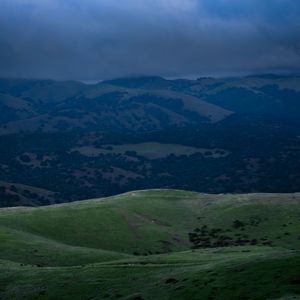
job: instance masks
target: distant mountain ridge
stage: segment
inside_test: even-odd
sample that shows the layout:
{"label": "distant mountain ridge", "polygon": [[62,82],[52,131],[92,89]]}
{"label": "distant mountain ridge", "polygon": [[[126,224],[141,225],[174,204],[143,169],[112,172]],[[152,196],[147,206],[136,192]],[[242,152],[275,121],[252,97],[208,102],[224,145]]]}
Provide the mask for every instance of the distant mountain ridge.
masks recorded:
{"label": "distant mountain ridge", "polygon": [[[71,130],[74,128],[118,131],[123,130],[156,130],[171,126],[184,126],[193,125],[204,122],[217,122],[231,115],[230,111],[192,96],[170,90],[158,90],[134,89],[103,83],[92,85],[86,85],[76,82],[32,81],[20,81],[2,80],[0,84],[1,100],[2,109],[7,111],[11,118],[0,118],[0,134],[8,134],[23,131],[28,132],[41,131],[50,132]],[[20,103],[24,106],[19,109]],[[4,100],[10,97],[10,101]]]}
{"label": "distant mountain ridge", "polygon": [[276,76],[254,76],[250,77],[221,79],[203,78],[196,80],[169,80],[159,77],[146,77],[117,79],[91,85],[71,81],[59,82],[48,80],[0,80],[0,107],[4,113],[0,117],[0,134],[6,134],[17,133],[21,131],[30,132],[40,131],[47,132],[69,131],[75,128],[86,130],[94,129],[105,131],[112,131],[129,130],[133,131],[146,130],[158,130],[172,126],[193,126],[208,122],[220,122],[235,113],[266,115],[292,120],[297,120],[300,112],[300,77]]}

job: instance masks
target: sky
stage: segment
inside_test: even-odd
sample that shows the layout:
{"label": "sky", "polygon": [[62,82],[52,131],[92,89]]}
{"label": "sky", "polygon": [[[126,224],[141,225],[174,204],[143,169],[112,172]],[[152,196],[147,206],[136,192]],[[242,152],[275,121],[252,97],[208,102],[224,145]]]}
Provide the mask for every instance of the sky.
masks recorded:
{"label": "sky", "polygon": [[226,76],[240,74],[290,72],[297,73],[300,69],[300,0],[295,0],[0,0],[0,77],[68,79],[91,81],[130,76],[153,75],[168,77]]}

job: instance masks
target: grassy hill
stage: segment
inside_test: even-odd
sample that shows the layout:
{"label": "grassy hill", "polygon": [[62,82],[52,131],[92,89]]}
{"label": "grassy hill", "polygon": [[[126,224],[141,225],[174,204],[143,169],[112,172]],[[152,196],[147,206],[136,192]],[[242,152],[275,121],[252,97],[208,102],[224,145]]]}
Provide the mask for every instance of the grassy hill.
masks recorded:
{"label": "grassy hill", "polygon": [[38,208],[6,208],[0,210],[0,299],[264,299],[296,299],[300,291],[300,194],[209,195],[175,190],[150,190],[132,192],[113,197]]}

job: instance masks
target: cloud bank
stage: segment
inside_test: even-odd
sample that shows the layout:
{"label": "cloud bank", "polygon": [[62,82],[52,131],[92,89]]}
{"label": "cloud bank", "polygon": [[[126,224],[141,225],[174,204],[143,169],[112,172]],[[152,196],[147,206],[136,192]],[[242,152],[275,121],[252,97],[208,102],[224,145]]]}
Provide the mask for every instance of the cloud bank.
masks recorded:
{"label": "cloud bank", "polygon": [[1,0],[0,5],[0,77],[44,78],[90,80],[96,80],[137,75],[158,75],[170,77],[182,77],[209,74],[220,75],[246,73],[287,71],[296,72],[300,69],[300,1],[294,0],[139,0]]}

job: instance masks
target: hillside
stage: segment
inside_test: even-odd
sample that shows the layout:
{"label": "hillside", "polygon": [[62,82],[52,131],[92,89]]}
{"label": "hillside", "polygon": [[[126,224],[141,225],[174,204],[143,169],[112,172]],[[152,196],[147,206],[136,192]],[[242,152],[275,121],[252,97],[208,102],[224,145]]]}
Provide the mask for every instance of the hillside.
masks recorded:
{"label": "hillside", "polygon": [[234,78],[200,78],[196,80],[170,80],[159,77],[143,77],[118,79],[92,84],[70,81],[0,79],[0,196],[0,207],[46,205],[92,198],[110,196],[134,190],[160,188],[184,189],[207,193],[291,193],[300,191],[300,119],[300,76],[263,75]]}
{"label": "hillside", "polygon": [[232,299],[294,299],[300,294],[299,276],[300,264],[299,246],[300,212],[300,194],[256,194],[234,195],[211,195],[172,190],[146,190],[127,193],[114,197],[35,208],[5,208],[0,210],[0,299],[55,299],[64,295],[64,299]]}
{"label": "hillside", "polygon": [[89,85],[74,81],[59,82],[48,80],[22,80],[0,79],[0,109],[6,113],[0,116],[0,135],[24,132],[54,132],[71,131],[75,129],[85,130],[114,131],[138,131],[159,130],[174,126],[180,127],[200,125],[207,123],[218,123],[234,114],[265,115],[296,122],[300,111],[299,99],[300,91],[300,76],[282,76],[266,75],[235,78],[200,78],[196,80],[169,80],[158,77],[142,77],[118,79]]}
{"label": "hillside", "polygon": [[3,135],[24,132],[59,132],[77,129],[85,130],[118,131],[158,130],[171,126],[181,126],[194,125],[209,122],[218,122],[231,115],[231,111],[211,103],[206,102],[197,97],[183,93],[167,90],[130,89],[102,83],[91,85],[87,85],[77,82],[66,82],[23,80],[9,80],[1,79],[0,84],[0,106],[6,114],[0,117],[0,134]]}
{"label": "hillside", "polygon": [[266,115],[274,116],[281,119],[297,121],[299,118],[300,107],[299,103],[300,81],[300,76],[283,76],[269,74],[271,75],[256,75],[244,77],[220,78],[205,77],[194,80],[186,80],[182,79],[172,80],[168,80],[158,77],[130,78],[119,79],[108,81],[109,84],[133,89],[148,89],[153,91],[160,90],[176,91],[188,95],[202,99],[206,102],[211,103],[236,113]]}

